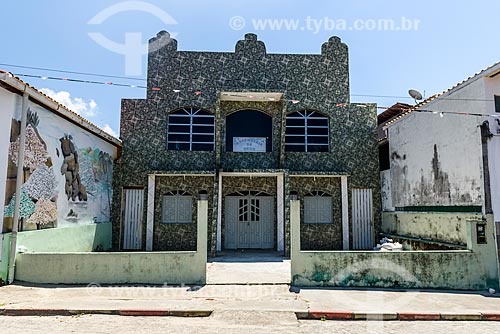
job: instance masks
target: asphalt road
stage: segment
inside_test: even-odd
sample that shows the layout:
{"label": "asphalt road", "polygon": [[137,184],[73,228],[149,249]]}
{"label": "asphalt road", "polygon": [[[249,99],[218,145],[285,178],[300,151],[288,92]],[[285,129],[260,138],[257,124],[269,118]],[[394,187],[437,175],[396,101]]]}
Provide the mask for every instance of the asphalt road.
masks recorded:
{"label": "asphalt road", "polygon": [[263,333],[348,333],[352,334],[361,333],[399,334],[424,333],[449,333],[460,334],[479,333],[483,334],[494,333],[500,333],[500,322],[451,322],[445,321],[429,322],[369,321],[326,321],[310,320],[298,321],[292,313],[288,312],[275,313],[271,315],[265,313],[242,311],[220,311],[207,318],[149,317],[134,317],[95,315],[44,317],[14,317],[0,316],[0,323],[1,333],[65,333],[199,333],[222,333],[226,334]]}

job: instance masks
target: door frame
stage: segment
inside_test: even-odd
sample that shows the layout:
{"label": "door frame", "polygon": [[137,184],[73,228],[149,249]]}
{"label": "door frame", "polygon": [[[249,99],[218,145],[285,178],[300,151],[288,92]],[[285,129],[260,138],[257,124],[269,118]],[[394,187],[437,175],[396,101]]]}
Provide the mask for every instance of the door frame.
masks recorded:
{"label": "door frame", "polygon": [[[251,194],[251,191],[238,192],[224,196],[224,212],[225,232],[224,249],[275,249],[275,213],[274,196],[264,192],[255,191],[257,194]],[[259,223],[260,247],[253,247],[251,242],[244,246],[240,244],[240,233],[253,234],[252,230],[242,231],[241,226],[246,223],[248,227],[253,223]],[[240,200],[246,200],[246,206],[247,214],[245,222],[240,221],[240,217],[242,213],[240,213]],[[258,220],[252,220],[252,202],[258,200]],[[230,244],[234,244],[234,247],[228,248],[229,226],[234,230],[234,236],[235,240]],[[228,206],[231,199],[235,199],[234,208]],[[269,207],[265,210],[264,204],[267,199]],[[265,242],[267,238],[268,233],[272,241]],[[266,234],[267,227],[271,227],[270,231]]]}
{"label": "door frame", "polygon": [[276,222],[277,226],[276,239],[277,241],[276,250],[280,252],[285,252],[285,220],[284,185],[284,172],[264,172],[260,173],[252,172],[220,172],[218,175],[218,190],[217,213],[216,244],[216,251],[220,252],[222,249],[222,216],[223,194],[223,177],[277,177],[276,206]]}

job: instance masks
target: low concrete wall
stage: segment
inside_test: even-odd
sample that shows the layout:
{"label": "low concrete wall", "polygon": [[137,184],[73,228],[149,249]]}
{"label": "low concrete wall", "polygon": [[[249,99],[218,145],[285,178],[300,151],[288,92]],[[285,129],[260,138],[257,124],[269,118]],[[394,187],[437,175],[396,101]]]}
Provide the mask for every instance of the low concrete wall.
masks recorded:
{"label": "low concrete wall", "polygon": [[382,232],[409,236],[451,243],[465,244],[467,241],[467,220],[482,220],[482,214],[464,213],[445,213],[423,212],[383,212],[382,217]]}
{"label": "low concrete wall", "polygon": [[[88,224],[69,227],[64,227],[32,231],[18,232],[17,249],[25,248],[27,252],[91,252],[95,250],[105,251],[111,249],[111,223],[100,223],[98,224]],[[0,265],[0,279],[5,283],[8,273],[8,265],[10,254],[10,241],[11,233],[7,233],[0,236],[3,238]]]}
{"label": "low concrete wall", "polygon": [[494,226],[492,216],[488,216],[487,227],[487,244],[476,244],[476,221],[467,220],[467,243],[469,250],[463,251],[410,251],[400,252],[354,251],[300,251],[300,201],[291,201],[290,213],[291,217],[292,248],[291,257],[292,284],[298,286],[338,286],[420,288],[458,289],[473,290],[483,290],[490,287],[498,289],[499,283],[498,260],[494,236]]}
{"label": "low concrete wall", "polygon": [[24,253],[17,256],[16,267],[16,279],[27,282],[40,283],[89,284],[89,283],[106,284],[131,283],[168,284],[204,284],[206,280],[207,242],[207,223],[208,201],[198,201],[198,208],[197,251],[175,252],[101,252],[97,253],[85,252],[78,253],[74,252],[63,252]]}

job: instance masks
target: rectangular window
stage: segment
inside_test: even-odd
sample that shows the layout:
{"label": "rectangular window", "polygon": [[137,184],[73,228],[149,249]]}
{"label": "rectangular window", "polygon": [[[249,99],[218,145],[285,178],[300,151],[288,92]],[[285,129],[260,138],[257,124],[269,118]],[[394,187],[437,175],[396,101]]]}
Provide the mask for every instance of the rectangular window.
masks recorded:
{"label": "rectangular window", "polygon": [[500,96],[494,96],[495,106],[495,111],[498,113],[500,113]]}
{"label": "rectangular window", "polygon": [[333,223],[333,222],[332,196],[304,196],[304,223],[309,224],[326,224]]}
{"label": "rectangular window", "polygon": [[172,195],[165,195],[162,199],[162,223],[192,223],[192,196]]}
{"label": "rectangular window", "polygon": [[182,108],[181,110],[173,111],[168,115],[167,138],[167,150],[184,151],[213,151],[215,140],[215,117],[209,112],[194,108]]}
{"label": "rectangular window", "polygon": [[305,110],[293,112],[287,115],[286,119],[285,150],[289,152],[329,152],[329,118],[314,111]]}

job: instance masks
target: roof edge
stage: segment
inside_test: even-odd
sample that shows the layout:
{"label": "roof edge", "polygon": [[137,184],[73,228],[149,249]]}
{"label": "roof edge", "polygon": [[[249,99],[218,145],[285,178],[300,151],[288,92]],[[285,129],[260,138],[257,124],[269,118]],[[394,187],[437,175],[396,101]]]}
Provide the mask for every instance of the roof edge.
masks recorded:
{"label": "roof edge", "polygon": [[100,138],[118,147],[122,147],[122,142],[118,139],[104,131],[99,127],[62,104],[51,98],[32,86],[10,73],[3,70],[0,74],[0,81],[11,87],[22,95],[25,91],[30,97],[55,114],[68,120],[76,125],[81,127],[89,131]]}
{"label": "roof edge", "polygon": [[466,86],[481,78],[486,76],[490,77],[494,76],[498,74],[500,70],[500,61],[493,64],[476,73],[451,87],[439,93],[433,95],[411,108],[407,111],[401,114],[393,119],[388,121],[384,124],[384,128],[389,127],[389,126],[421,108],[431,102],[439,98],[445,97]]}

